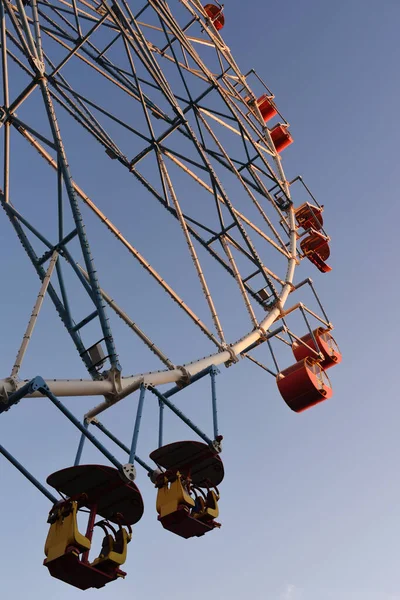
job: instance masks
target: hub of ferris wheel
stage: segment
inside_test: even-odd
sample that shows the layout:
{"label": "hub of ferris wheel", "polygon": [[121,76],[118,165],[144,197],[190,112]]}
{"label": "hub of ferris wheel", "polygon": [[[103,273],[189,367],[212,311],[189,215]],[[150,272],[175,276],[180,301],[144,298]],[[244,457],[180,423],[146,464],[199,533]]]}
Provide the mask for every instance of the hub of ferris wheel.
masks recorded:
{"label": "hub of ferris wheel", "polygon": [[[281,164],[281,154],[293,141],[288,122],[281,114],[274,95],[254,69],[243,75],[221,35],[226,16],[221,3],[202,4],[197,0],[150,0],[135,8],[126,0],[0,0],[3,101],[0,114],[4,168],[0,204],[40,280],[40,288],[10,375],[0,382],[0,414],[24,402],[25,398],[45,397],[82,433],[73,466],[50,475],[46,482],[62,496],[60,501],[1,445],[0,452],[52,502],[44,563],[52,576],[81,589],[99,588],[127,574],[120,567],[125,563],[133,526],[143,517],[143,502],[136,481],[136,464],[145,469],[156,489],[156,511],[162,527],[183,538],[199,537],[219,528],[219,486],[224,476],[218,418],[216,380],[220,367],[230,367],[245,358],[275,377],[279,393],[290,409],[299,413],[332,397],[332,388],[326,371],[341,362],[341,353],[331,333],[333,328],[310,278],[294,283],[295,270],[302,262],[322,273],[329,273],[330,239],[324,228],[323,209],[300,176],[287,180]],[[89,158],[82,149],[69,150],[69,127],[77,128],[104,154],[111,170],[127,173],[138,193],[160,206],[183,240],[208,317],[204,319],[154,265],[106,213],[109,203],[102,205],[84,191],[74,174]],[[179,363],[103,288],[83,216],[89,213],[146,274],[151,282],[213,348],[206,357]],[[88,373],[88,379],[20,378],[20,371],[46,296],[52,302]],[[52,176],[47,195],[52,197],[55,227],[48,223],[45,202],[36,200],[33,212],[22,187],[15,183],[14,139],[18,148],[26,148]],[[118,316],[141,344],[161,363],[163,368],[127,377],[122,369],[109,315]],[[209,378],[213,432],[205,433],[170,398],[205,378]],[[213,268],[224,274],[241,302],[244,318],[241,338],[233,338],[224,324],[224,315],[212,293]],[[98,420],[98,416],[136,391],[137,411],[130,446],[123,443]],[[158,402],[158,448],[150,453],[151,466],[136,454],[145,399]],[[201,440],[165,442],[164,409],[171,412]],[[103,399],[80,420],[58,398],[68,396],[99,396]],[[80,464],[86,439],[93,444],[112,466]],[[127,463],[122,464],[93,433],[94,429],[127,453]],[[93,528],[101,528],[104,536],[98,557],[91,559]],[[86,534],[78,530],[78,511],[89,509]],[[312,304],[308,307],[301,299],[307,292]]]}

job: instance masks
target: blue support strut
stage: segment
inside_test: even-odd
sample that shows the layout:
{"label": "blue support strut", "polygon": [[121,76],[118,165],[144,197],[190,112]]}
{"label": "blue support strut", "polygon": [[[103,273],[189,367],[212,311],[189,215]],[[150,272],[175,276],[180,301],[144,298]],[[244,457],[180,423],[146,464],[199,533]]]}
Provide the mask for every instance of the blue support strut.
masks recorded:
{"label": "blue support strut", "polygon": [[15,467],[40,491],[54,504],[58,502],[57,498],[51,494],[52,493],[48,490],[20,463],[0,444],[0,453]]}
{"label": "blue support strut", "polygon": [[[101,431],[111,440],[129,455],[130,449],[124,444],[113,434],[99,421],[96,419],[94,419],[90,422],[95,426]],[[135,457],[135,461],[141,466],[150,474],[153,472],[153,469],[148,465],[137,455]]]}
{"label": "blue support strut", "polygon": [[158,443],[158,448],[162,447],[163,443],[163,439],[164,421],[164,404],[159,398],[159,422]]}
{"label": "blue support strut", "polygon": [[211,380],[212,407],[213,413],[213,420],[214,438],[216,441],[219,435],[218,428],[218,415],[217,406],[216,383],[216,376],[219,372],[217,368],[213,365],[210,372]]}
{"label": "blue support strut", "polygon": [[34,381],[38,384],[38,389],[42,394],[47,396],[54,405],[78,428],[84,436],[90,440],[93,444],[116,468],[122,472],[122,465],[77,418],[61,403],[51,391],[45,382],[41,377],[36,377]]}
{"label": "blue support strut", "polygon": [[[80,439],[74,463],[74,466],[78,466],[80,463],[81,458],[84,445],[84,444],[86,440],[86,436],[82,432]],[[88,430],[89,422],[85,420],[83,424],[86,430],[87,428]]]}
{"label": "blue support strut", "polygon": [[146,388],[142,384],[140,388],[140,393],[135,423],[132,441],[131,448],[129,455],[129,463],[133,464],[136,455],[136,451],[139,433],[144,401]]}
{"label": "blue support strut", "polygon": [[157,396],[159,400],[167,406],[187,425],[209,445],[213,448],[213,441],[203,432],[181,411],[164,395],[159,392],[156,388],[149,386],[149,390]]}
{"label": "blue support strut", "polygon": [[121,370],[118,360],[117,354],[108,318],[106,313],[105,304],[101,295],[100,287],[89,244],[86,234],[82,216],[74,188],[67,158],[62,140],[47,81],[44,79],[39,79],[39,84],[53,137],[54,143],[57,150],[57,157],[59,165],[63,178],[72,214],[75,224],[93,295],[93,301],[97,310],[107,349],[111,364],[116,370]]}
{"label": "blue support strut", "polygon": [[22,386],[22,387],[8,397],[7,403],[0,403],[0,414],[8,410],[12,406],[18,403],[24,397],[38,391],[41,384],[42,378],[36,377]]}
{"label": "blue support strut", "polygon": [[[210,373],[212,368],[213,368],[213,365],[204,369],[198,373],[192,376],[191,376],[189,385],[190,385],[196,382],[201,379],[206,375]],[[182,390],[182,386],[180,386],[176,385],[168,390],[163,394],[163,397],[168,398],[174,395]]]}

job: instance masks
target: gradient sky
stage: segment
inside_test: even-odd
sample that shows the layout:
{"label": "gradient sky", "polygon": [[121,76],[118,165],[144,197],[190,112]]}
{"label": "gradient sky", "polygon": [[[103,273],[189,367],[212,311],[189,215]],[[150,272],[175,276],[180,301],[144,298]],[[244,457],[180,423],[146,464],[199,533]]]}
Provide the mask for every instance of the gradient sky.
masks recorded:
{"label": "gradient sky", "polygon": [[[334,391],[332,400],[301,415],[292,414],[280,398],[272,378],[246,362],[220,374],[218,384],[226,477],[221,489],[221,530],[199,540],[183,541],[160,529],[155,516],[155,493],[141,472],[138,479],[146,504],[145,516],[135,531],[127,564],[128,578],[98,591],[86,591],[86,598],[202,600],[206,597],[261,600],[400,600],[399,546],[398,542],[400,482],[396,466],[399,454],[397,356],[399,276],[398,271],[398,145],[400,122],[397,115],[400,86],[398,73],[400,5],[397,0],[297,1],[279,2],[226,0],[224,37],[244,73],[253,66],[265,78],[290,126],[296,142],[283,154],[285,171],[290,177],[302,174],[325,209],[325,225],[332,239],[331,274],[324,276],[309,269],[331,318],[345,360],[331,375]],[[48,503],[4,459],[0,463],[0,532],[1,596],[8,599],[63,600],[80,597],[81,593],[51,578],[42,565]],[[0,424],[1,441],[40,478],[72,462],[77,436],[45,401],[28,401],[11,410]],[[3,258],[0,273],[3,284],[1,363],[7,376],[38,287],[37,281],[3,214],[0,219]],[[85,376],[65,333],[50,310],[44,336],[35,341],[23,375]],[[119,407],[107,423],[118,426],[122,437],[129,441],[131,424],[122,420]],[[150,446],[157,435],[149,420],[145,422],[143,437]],[[94,400],[75,400],[69,404],[80,415]],[[203,382],[191,392],[195,400],[207,397],[208,388]],[[107,263],[107,252],[100,248],[96,256],[99,263]],[[98,456],[88,447],[84,458],[89,462]],[[146,299],[146,289],[140,286],[139,295]]]}

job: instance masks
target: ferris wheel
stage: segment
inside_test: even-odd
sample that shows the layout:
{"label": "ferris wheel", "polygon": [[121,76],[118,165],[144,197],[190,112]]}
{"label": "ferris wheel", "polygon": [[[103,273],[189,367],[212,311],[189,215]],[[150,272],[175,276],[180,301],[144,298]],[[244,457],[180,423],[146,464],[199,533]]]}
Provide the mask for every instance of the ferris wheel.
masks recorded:
{"label": "ferris wheel", "polygon": [[[0,199],[4,212],[39,278],[33,309],[9,376],[1,380],[0,413],[23,409],[25,397],[47,397],[82,434],[74,465],[48,476],[47,484],[59,493],[61,501],[1,445],[0,452],[51,500],[45,563],[51,575],[81,589],[99,588],[121,577],[133,526],[143,515],[143,502],[137,485],[135,463],[146,469],[157,490],[157,514],[162,527],[183,538],[198,537],[218,528],[219,486],[223,479],[216,385],[218,367],[232,367],[245,358],[275,377],[279,393],[292,411],[300,412],[331,397],[333,391],[325,370],[341,362],[341,354],[331,333],[332,326],[305,267],[328,273],[329,241],[322,218],[323,209],[301,177],[285,178],[280,155],[293,141],[289,127],[265,81],[253,70],[242,73],[222,36],[226,13],[218,2],[204,5],[198,0],[151,0],[135,3],[119,0],[0,0],[3,99],[0,116],[4,170]],[[56,379],[49,372],[21,379],[22,367],[45,298],[51,301],[88,374],[86,378]],[[213,433],[204,433],[170,398],[209,376]],[[126,398],[136,402],[137,412],[130,446],[123,443],[99,421],[99,416]],[[151,464],[137,454],[142,411],[148,395],[158,401],[158,447],[150,453]],[[179,418],[197,439],[164,444],[164,413],[167,408]],[[100,397],[95,406],[83,416],[72,413],[59,398],[73,396]],[[80,464],[86,439],[113,465]],[[127,463],[121,464],[96,434],[98,430],[127,453]],[[105,534],[98,558],[90,557],[93,530],[97,525]],[[76,514],[84,507],[90,511],[87,534],[79,533]],[[22,160],[31,168],[30,190],[17,169]],[[125,325],[122,352],[118,340],[121,322]],[[148,364],[143,373],[134,366]]]}

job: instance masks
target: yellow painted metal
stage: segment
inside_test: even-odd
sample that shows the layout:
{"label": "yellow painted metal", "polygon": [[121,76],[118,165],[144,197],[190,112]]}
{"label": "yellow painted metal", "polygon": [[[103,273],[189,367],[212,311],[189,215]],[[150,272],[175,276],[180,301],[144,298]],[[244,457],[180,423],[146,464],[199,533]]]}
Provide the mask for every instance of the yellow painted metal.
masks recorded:
{"label": "yellow painted metal", "polygon": [[90,550],[91,544],[90,540],[80,533],[78,529],[77,518],[78,503],[75,501],[71,501],[61,506],[56,512],[54,521],[50,527],[45,544],[46,563],[51,561],[64,555],[68,546],[72,546],[76,548],[78,552]]}
{"label": "yellow painted metal", "polygon": [[201,521],[211,521],[217,518],[219,514],[219,510],[218,505],[219,496],[214,490],[209,490],[205,501],[202,497],[198,498],[201,508],[199,512],[193,513],[193,517]]}
{"label": "yellow painted metal", "polygon": [[166,516],[178,510],[181,505],[191,508],[195,507],[195,502],[188,492],[185,490],[181,475],[178,471],[176,474],[176,480],[169,484],[167,478],[165,478],[164,485],[158,489],[156,504],[157,511],[161,518]]}
{"label": "yellow painted metal", "polygon": [[125,563],[127,556],[127,546],[133,536],[122,527],[117,533],[115,540],[112,535],[106,535],[103,541],[102,549],[100,555],[90,565],[101,570],[102,568],[111,566],[118,567]]}

